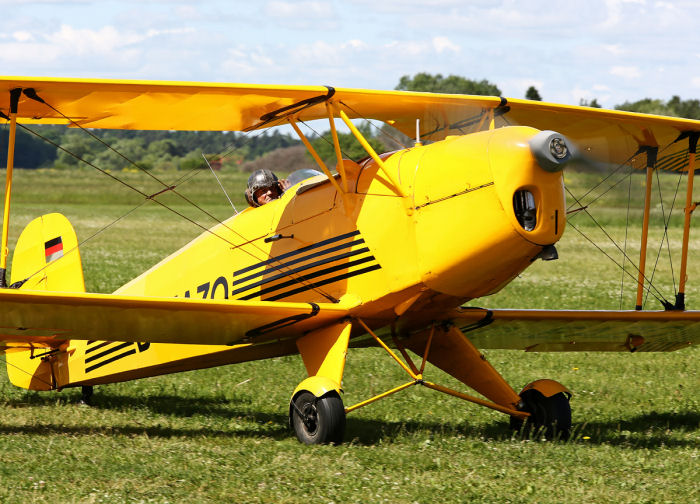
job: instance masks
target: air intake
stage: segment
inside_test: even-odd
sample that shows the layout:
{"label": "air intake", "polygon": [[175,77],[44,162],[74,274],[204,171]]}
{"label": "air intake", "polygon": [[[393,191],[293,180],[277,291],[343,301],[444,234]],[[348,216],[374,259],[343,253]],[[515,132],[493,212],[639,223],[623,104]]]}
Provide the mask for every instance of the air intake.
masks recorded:
{"label": "air intake", "polygon": [[513,207],[516,218],[523,229],[527,231],[531,231],[535,228],[537,223],[536,216],[536,208],[534,196],[530,191],[524,190],[515,191],[513,198]]}

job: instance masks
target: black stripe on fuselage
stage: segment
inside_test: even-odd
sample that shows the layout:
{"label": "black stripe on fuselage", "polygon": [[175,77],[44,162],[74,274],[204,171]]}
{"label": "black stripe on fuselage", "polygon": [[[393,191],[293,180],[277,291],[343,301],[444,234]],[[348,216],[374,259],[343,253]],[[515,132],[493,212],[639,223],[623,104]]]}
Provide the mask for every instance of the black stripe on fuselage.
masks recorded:
{"label": "black stripe on fuselage", "polygon": [[313,250],[328,244],[340,241],[359,234],[359,229],[336,237],[327,239],[311,245],[283,254],[244,268],[234,272],[234,277],[239,275],[284,259]]}
{"label": "black stripe on fuselage", "polygon": [[[357,255],[370,252],[368,248],[365,247],[360,249],[336,255],[320,260],[305,264],[296,268],[282,272],[259,281],[245,286],[232,291],[232,296],[238,294],[242,293],[256,287],[272,282],[281,278],[320,266],[326,264]],[[277,270],[266,270],[266,272],[271,272]],[[292,283],[296,283],[296,280],[291,280]],[[303,279],[306,277],[300,277]]]}
{"label": "black stripe on fuselage", "polygon": [[[276,265],[271,268],[266,269],[239,279],[235,279],[235,272],[234,275],[233,285],[242,284],[254,278],[286,268],[295,264],[311,259],[325,255],[329,253],[337,251],[364,243],[364,239],[360,238],[360,239],[325,249]],[[283,274],[287,274],[296,272],[304,269],[308,266],[304,266]]]}
{"label": "black stripe on fuselage", "polygon": [[[303,282],[331,273],[371,261],[376,261],[375,256],[369,255],[364,257],[351,261],[313,272],[266,288],[254,293],[242,297],[237,299],[243,300],[247,300],[273,292]],[[342,276],[334,277],[328,281],[324,280],[320,282],[305,285],[297,292],[302,292],[318,286],[327,284],[350,276]],[[291,293],[282,293],[265,300],[274,300],[291,295]],[[379,269],[380,267],[377,263],[373,269]],[[349,275],[354,277],[354,274]]]}
{"label": "black stripe on fuselage", "polygon": [[[86,373],[90,372],[103,366],[121,359],[122,358],[136,353],[136,349],[133,348],[123,353],[118,355],[117,355],[86,368]],[[133,343],[127,343],[128,346]],[[87,364],[87,359],[86,362]]]}
{"label": "black stripe on fuselage", "polygon": [[287,291],[265,299],[265,301],[274,301],[325,285],[331,283],[373,271],[381,268],[380,264],[376,264],[357,270],[349,272],[317,282],[311,283],[289,291]]}
{"label": "black stripe on fuselage", "polygon": [[[104,347],[114,342],[109,342],[105,341],[100,343],[93,346],[88,346],[88,347],[85,352],[85,354],[87,354]],[[89,345],[96,342],[93,341],[89,341],[88,344]]]}
{"label": "black stripe on fuselage", "polygon": [[93,361],[109,355],[113,353],[134,344],[130,342],[125,342],[108,349],[104,351],[86,358],[85,361],[86,364]]}

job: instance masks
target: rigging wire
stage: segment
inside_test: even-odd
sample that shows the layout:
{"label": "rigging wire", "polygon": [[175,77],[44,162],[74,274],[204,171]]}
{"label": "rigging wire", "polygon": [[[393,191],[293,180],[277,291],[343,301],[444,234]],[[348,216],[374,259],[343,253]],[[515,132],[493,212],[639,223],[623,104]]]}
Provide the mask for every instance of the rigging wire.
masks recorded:
{"label": "rigging wire", "polygon": [[[660,243],[650,281],[653,281],[660,257],[664,242],[666,241],[672,280],[674,296],[677,294],[676,290],[675,277],[671,252],[670,247],[670,240],[668,236],[668,228],[679,190],[682,177],[682,172],[679,172],[678,181],[667,219],[663,205],[663,198],[661,190],[661,184],[657,169],[657,184],[661,206],[664,224],[664,232]],[[646,296],[644,302],[646,304]]]}
{"label": "rigging wire", "polygon": [[628,236],[631,201],[632,173],[633,168],[630,165],[630,169],[627,176],[629,181],[628,186],[628,192],[627,207],[625,229],[624,248],[622,256],[623,256],[622,269],[621,276],[620,299],[620,308],[622,311],[623,305],[624,281],[625,275],[624,273],[625,269],[625,262],[627,258],[627,254],[626,253]]}
{"label": "rigging wire", "polygon": [[[641,153],[639,150],[638,152],[630,156],[623,162],[618,165],[612,172],[602,179],[594,186],[587,191],[584,195],[579,198],[581,201],[592,192],[600,186],[607,180],[617,173],[621,168],[627,165],[633,170],[634,170],[630,162],[636,156]],[[587,203],[586,208],[606,194],[624,180],[627,176],[623,176],[619,181],[610,186],[604,191],[589,202]],[[673,145],[674,142],[669,142],[663,149],[659,150],[657,155],[659,156]],[[567,213],[573,213],[579,211],[580,209],[569,210],[573,205],[572,203],[567,209]]]}
{"label": "rigging wire", "polygon": [[170,191],[221,225],[228,228],[222,221],[176,190],[176,186],[167,184],[150,172],[111,146],[89,130],[81,125],[41,98],[33,91],[29,93],[25,92],[28,97],[44,104],[67,120],[101,144],[136,168],[150,177],[165,188],[164,190],[151,196],[155,196],[163,192]]}
{"label": "rigging wire", "polygon": [[[158,200],[157,196],[168,191],[173,191],[177,184],[169,186],[163,182],[158,181],[165,186],[164,190],[148,195],[137,188],[114,176],[94,164],[71,152],[33,130],[21,124],[17,124],[23,129],[95,169],[136,192],[145,198],[144,202],[150,200],[168,210],[205,231],[219,238],[234,248],[238,248],[252,257],[256,260],[261,261],[261,257],[241,246],[248,244],[259,251],[265,258],[267,253],[258,245],[247,239],[237,231],[231,228],[195,204],[194,206],[205,212],[230,231],[245,241],[238,245],[225,238]],[[276,259],[269,265],[273,268],[314,291],[331,302],[335,303],[339,301],[319,287],[290,271],[285,271],[285,266]],[[268,126],[273,127],[283,123],[284,118],[277,118]],[[182,198],[189,202],[188,198]],[[81,127],[83,131],[87,130]]]}
{"label": "rigging wire", "polygon": [[342,101],[338,102],[341,104],[360,118],[368,123],[380,133],[384,135],[405,149],[407,147],[400,139],[396,138],[387,131],[377,126],[370,120],[366,118],[361,114],[348,105]]}
{"label": "rigging wire", "polygon": [[22,284],[51,266],[53,266],[55,262],[60,260],[73,252],[78,250],[89,241],[119,222],[144,205],[148,200],[144,200],[136,206],[125,213],[80,242],[75,246],[68,250],[60,257],[55,260],[48,263],[21,281]]}
{"label": "rigging wire", "polygon": [[[310,130],[320,139],[324,141],[329,145],[334,148],[334,143],[330,140],[324,135],[319,134],[315,129],[306,122],[300,119],[298,119],[298,123],[299,122],[305,126]],[[341,155],[349,159],[353,159],[343,151],[341,146]]]}
{"label": "rigging wire", "polygon": [[175,186],[169,186],[163,191],[150,195],[143,192],[139,189],[113,175],[101,168],[59,145],[35,131],[21,124],[17,124],[26,131],[34,135],[80,161],[95,169],[114,180],[143,196],[145,200],[150,200],[207,232],[219,238],[234,247],[237,247],[234,243],[209,229],[171,207],[160,201],[155,197]]}
{"label": "rigging wire", "polygon": [[[623,273],[625,273],[631,277],[632,279],[636,281],[636,279],[633,274],[628,271],[621,265],[611,256],[607,253],[597,244],[590,238],[573,224],[569,223],[573,229],[577,231],[580,235],[588,241],[596,248],[605,256],[609,259],[615,264],[622,269]],[[670,304],[663,296],[656,287],[651,284],[647,282],[649,286],[645,288],[649,294],[650,294],[655,298],[665,307],[670,306]],[[652,287],[656,290],[659,296],[650,291]]]}
{"label": "rigging wire", "polygon": [[[592,215],[585,207],[583,210],[615,247],[627,258],[637,271],[649,285],[649,289],[653,288],[663,300],[659,299],[655,294],[651,294],[665,306],[669,306],[670,304],[656,286],[654,286],[646,276],[641,271],[638,266],[634,265],[627,255],[617,243],[609,234],[605,229]],[[616,261],[612,257],[606,253],[596,244],[582,232],[572,224],[573,227],[607,257],[626,272],[626,270]],[[577,199],[569,189],[569,188],[565,186],[567,193],[580,204]],[[627,272],[632,278],[634,278],[631,273]]]}
{"label": "rigging wire", "polygon": [[598,183],[587,191],[584,195],[577,199],[575,197],[576,203],[579,203],[580,208],[571,210],[574,205],[573,203],[567,207],[567,213],[573,213],[574,215],[579,211],[588,207],[598,200],[626,179],[628,175],[625,175],[614,184],[610,186],[600,194],[595,197],[584,206],[581,202],[596,189],[626,166],[630,166],[630,170],[629,174],[631,175],[633,168],[629,162],[634,158],[634,155],[618,165],[612,172],[602,179],[598,181]]}
{"label": "rigging wire", "polygon": [[[575,201],[567,209],[567,213],[571,213],[575,214],[583,211],[588,214],[591,219],[620,251],[623,257],[623,263],[621,267],[618,263],[622,270],[621,279],[620,305],[622,308],[624,280],[625,273],[630,274],[626,270],[624,264],[626,259],[641,273],[639,269],[630,259],[626,252],[629,223],[629,218],[631,195],[631,176],[634,169],[629,162],[640,152],[637,152],[623,163],[619,165],[608,175],[600,181],[579,198],[575,197],[567,187],[567,191]],[[610,236],[605,230],[592,216],[588,210],[589,207],[622,182],[629,176],[627,220],[625,230],[625,238],[624,249],[620,249],[619,245]],[[664,241],[665,239],[668,247],[674,293],[676,289],[670,250],[670,241],[668,238],[668,227],[678,191],[680,183],[680,178],[679,181],[668,218],[666,216],[663,206],[663,198],[662,200],[662,208],[664,224],[664,234],[662,238],[653,271],[649,279],[643,274],[644,279],[659,295],[663,296],[659,290],[653,284],[654,275],[657,267]],[[622,177],[613,184],[612,184],[585,205],[581,203],[582,200],[618,172],[626,163],[630,168],[628,174]],[[670,142],[659,152],[662,153],[672,146],[673,142]],[[649,287],[646,291],[645,302],[651,291]],[[657,185],[659,185],[659,192],[661,192],[660,183],[658,180],[659,175],[657,169]],[[662,304],[666,307],[670,306],[665,298]],[[578,208],[570,209],[578,204]],[[571,223],[571,217],[567,220]]]}
{"label": "rigging wire", "polygon": [[234,215],[239,213],[236,208],[224,187],[219,178],[216,174],[214,170],[209,161],[203,153],[201,153],[203,158],[209,169],[219,185],[234,211]]}

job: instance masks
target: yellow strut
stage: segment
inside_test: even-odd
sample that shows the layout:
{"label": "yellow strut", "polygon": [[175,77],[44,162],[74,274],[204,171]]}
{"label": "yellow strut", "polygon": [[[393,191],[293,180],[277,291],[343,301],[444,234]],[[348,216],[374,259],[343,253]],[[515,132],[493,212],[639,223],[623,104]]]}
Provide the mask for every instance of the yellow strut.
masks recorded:
{"label": "yellow strut", "polygon": [[389,180],[394,187],[397,194],[405,199],[406,195],[401,187],[387,169],[379,156],[374,150],[361,133],[350,120],[346,113],[343,110],[339,110],[339,115],[365,150],[377,164],[383,173]]}
{"label": "yellow strut", "polygon": [[449,388],[432,383],[433,382],[423,381],[422,385],[434,390],[478,404],[507,414],[521,418],[526,418],[531,415],[525,411],[521,411],[499,405],[490,401],[485,400],[466,394],[454,390]]}
{"label": "yellow strut", "polygon": [[403,363],[389,347],[377,336],[374,333],[362,320],[358,318],[357,320],[364,328],[380,345],[384,350],[388,352],[395,361],[415,380],[421,379],[421,376],[414,373],[407,365]]}
{"label": "yellow strut", "polygon": [[652,179],[654,167],[656,159],[656,148],[647,147],[647,164],[644,209],[640,253],[638,282],[637,289],[636,310],[641,310],[645,277],[645,269],[647,249],[650,206]]}
{"label": "yellow strut", "polygon": [[2,238],[0,246],[0,287],[7,287],[6,279],[7,257],[9,253],[8,246],[9,224],[11,193],[14,158],[14,154],[16,130],[16,123],[18,104],[21,93],[21,89],[17,88],[10,91],[10,126],[8,147],[4,205]]}
{"label": "yellow strut", "polygon": [[693,204],[693,188],[696,151],[698,137],[697,133],[690,137],[687,189],[685,210],[684,229],[682,247],[681,264],[679,284],[679,290],[676,302],[676,308],[685,309],[685,304],[684,297],[686,280],[688,248],[689,243],[690,223],[691,215],[695,207]]}
{"label": "yellow strut", "polygon": [[307,149],[323,172],[328,178],[333,185],[339,193],[343,194],[343,191],[323,161],[305,136],[301,131],[297,125],[295,120],[290,117],[288,120],[290,124],[293,128]]}
{"label": "yellow strut", "polygon": [[388,396],[412,386],[416,385],[420,383],[419,381],[411,381],[406,383],[388,391],[361,402],[349,407],[345,407],[345,412],[348,413],[354,410],[362,407],[372,403],[378,400]]}
{"label": "yellow strut", "polygon": [[431,328],[420,369],[418,373],[415,372],[415,366],[405,352],[402,346],[397,343],[397,345],[413,369],[409,369],[387,346],[360,318],[356,319],[363,327],[392,357],[414,380],[403,384],[349,407],[344,408],[346,413],[370,404],[388,396],[415,385],[422,385],[434,390],[517,417],[522,418],[530,417],[530,413],[503,406],[496,403],[456,391],[452,389],[427,381],[423,379],[423,373],[431,345],[435,329],[434,324]]}
{"label": "yellow strut", "polygon": [[326,105],[329,121],[337,162],[337,166],[336,171],[340,174],[344,192],[348,192],[348,187],[346,173],[343,165],[342,154],[333,116],[331,105],[328,101]]}

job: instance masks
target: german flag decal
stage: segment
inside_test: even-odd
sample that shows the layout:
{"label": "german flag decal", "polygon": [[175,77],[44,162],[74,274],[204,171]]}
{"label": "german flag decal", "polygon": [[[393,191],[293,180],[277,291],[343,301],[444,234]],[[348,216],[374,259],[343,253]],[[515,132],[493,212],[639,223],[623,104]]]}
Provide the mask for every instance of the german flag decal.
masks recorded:
{"label": "german flag decal", "polygon": [[45,243],[45,255],[46,263],[48,263],[59,258],[63,256],[63,244],[60,236],[46,242]]}
{"label": "german flag decal", "polygon": [[356,230],[277,256],[234,272],[232,291],[232,297],[241,300],[249,300],[259,296],[266,301],[276,301],[309,290],[382,268],[360,236],[360,231]]}

